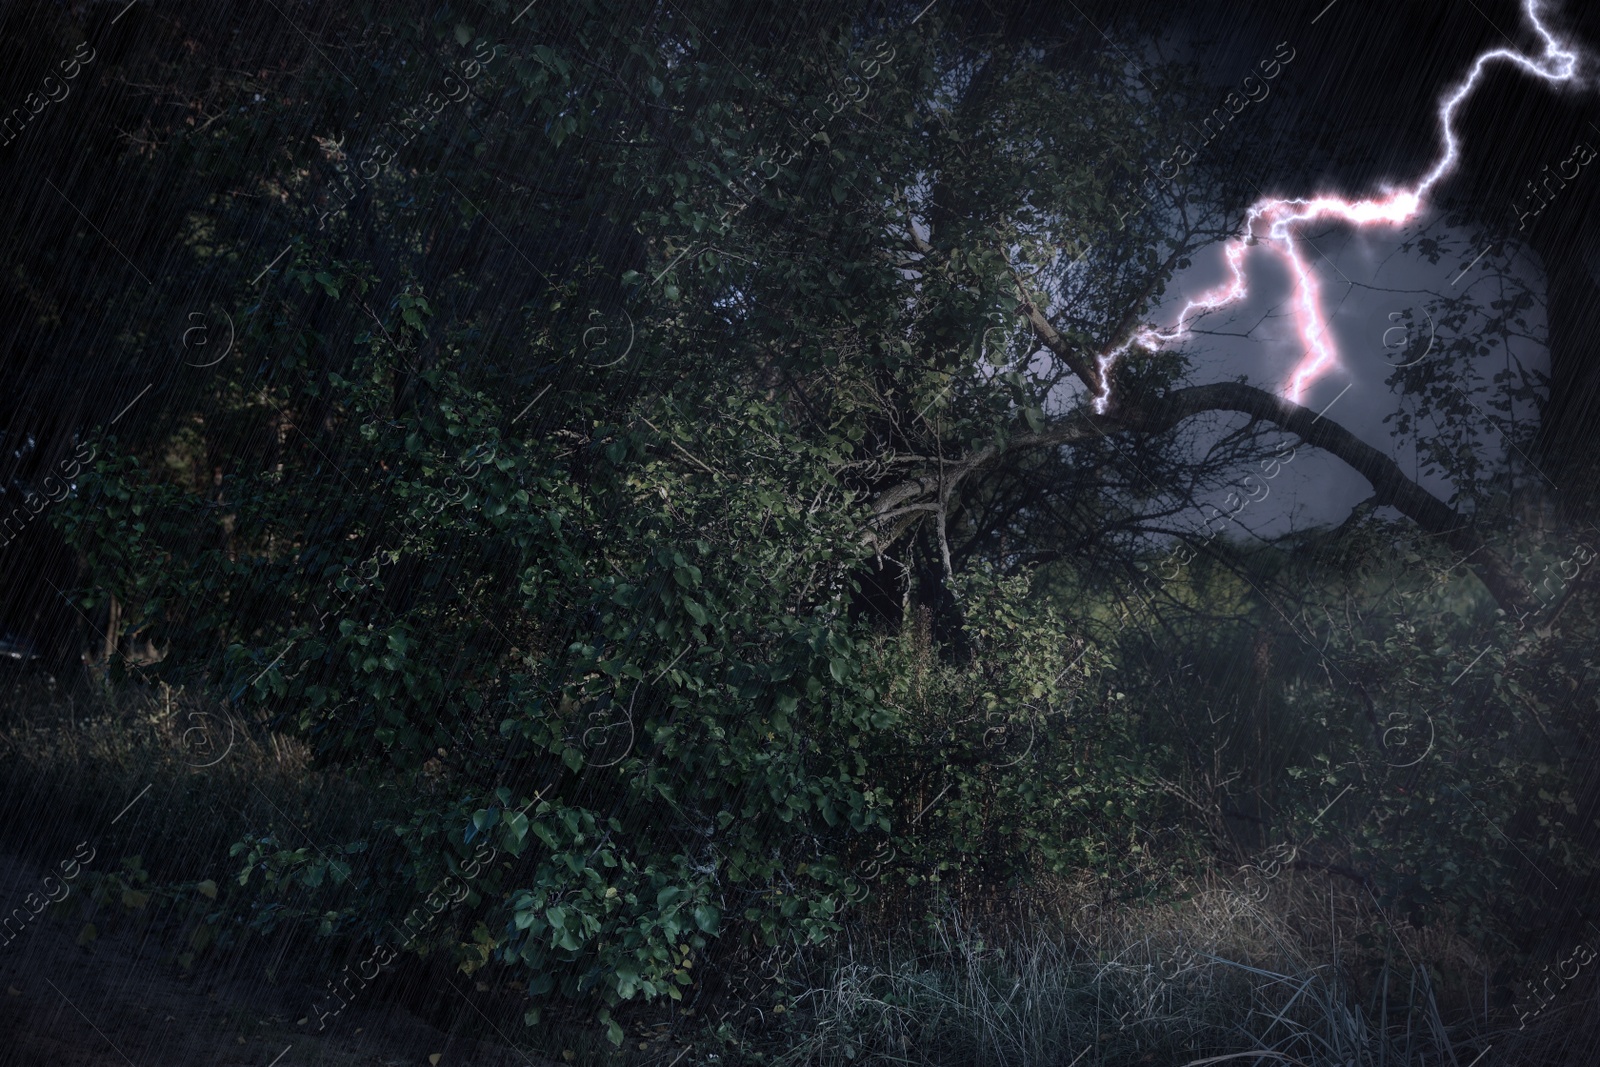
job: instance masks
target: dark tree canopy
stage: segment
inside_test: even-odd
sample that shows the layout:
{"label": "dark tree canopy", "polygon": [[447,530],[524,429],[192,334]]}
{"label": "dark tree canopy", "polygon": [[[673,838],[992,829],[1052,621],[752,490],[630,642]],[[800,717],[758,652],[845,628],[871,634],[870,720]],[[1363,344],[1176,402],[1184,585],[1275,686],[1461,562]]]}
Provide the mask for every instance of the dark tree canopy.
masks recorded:
{"label": "dark tree canopy", "polygon": [[[720,995],[712,966],[781,945],[825,942],[859,909],[906,910],[1066,872],[1144,878],[1143,851],[1168,830],[1242,853],[1276,830],[1310,836],[1324,786],[1362,785],[1336,843],[1302,857],[1412,910],[1491,920],[1507,907],[1508,852],[1462,822],[1466,804],[1486,803],[1523,846],[1586,877],[1594,790],[1574,798],[1571,775],[1592,753],[1593,656],[1563,641],[1594,612],[1574,585],[1554,609],[1504,502],[1512,468],[1440,444],[1457,495],[1447,501],[1337,421],[1244,382],[1198,382],[1181,351],[1138,351],[1100,368],[1197,254],[1237,231],[1254,192],[1235,164],[1268,140],[1256,126],[1167,186],[1144,177],[1216,93],[1200,69],[1154,56],[1160,22],[1113,5],[631,3],[385,3],[348,6],[191,3],[6,10],[6,29],[41,46],[0,76],[0,100],[21,100],[68,56],[82,71],[0,149],[11,270],[0,287],[13,388],[0,398],[8,511],[77,454],[71,489],[5,547],[6,616],[69,665],[86,649],[101,682],[206,686],[256,724],[303,738],[323,767],[373,790],[390,812],[331,859],[272,825],[237,845],[239,884],[328,936],[373,940],[444,876],[468,886],[431,937],[462,962],[520,969],[538,1014],[557,993],[594,1005],[606,1022],[626,1003]],[[1326,452],[1370,482],[1373,497],[1346,525],[1255,545],[1195,532],[1196,503],[1276,468],[1289,447]],[[1424,810],[1407,799],[1449,768],[1396,759],[1388,718],[1428,713],[1432,739],[1483,796]],[[1490,640],[1492,670],[1461,715],[1433,714],[1460,659]],[[1429,373],[1394,380],[1402,395],[1430,399],[1469,352],[1466,339]],[[1270,714],[1300,724],[1257,762]],[[1256,662],[1248,679],[1191,663]],[[1480,855],[1446,875],[1438,856]],[[1230,703],[1248,722],[1201,714]]]}

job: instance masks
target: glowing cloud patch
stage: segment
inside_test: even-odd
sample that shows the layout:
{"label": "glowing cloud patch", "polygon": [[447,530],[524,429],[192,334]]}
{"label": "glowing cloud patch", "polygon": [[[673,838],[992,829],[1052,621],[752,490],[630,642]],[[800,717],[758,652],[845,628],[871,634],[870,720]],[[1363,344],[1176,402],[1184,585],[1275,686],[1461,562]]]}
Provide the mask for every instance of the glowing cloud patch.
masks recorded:
{"label": "glowing cloud patch", "polygon": [[1262,199],[1248,210],[1245,232],[1225,243],[1224,251],[1232,280],[1189,301],[1166,332],[1145,326],[1098,359],[1102,385],[1094,409],[1103,414],[1110,399],[1108,373],[1115,361],[1133,346],[1154,349],[1183,338],[1192,319],[1238,301],[1249,295],[1244,263],[1247,250],[1255,245],[1282,258],[1293,280],[1291,315],[1302,345],[1302,355],[1284,387],[1283,396],[1298,404],[1307,389],[1328,371],[1340,364],[1337,348],[1327,329],[1320,287],[1293,228],[1297,224],[1321,221],[1341,221],[1357,227],[1401,225],[1419,215],[1429,190],[1455,170],[1460,158],[1460,144],[1453,125],[1456,112],[1478,85],[1489,64],[1503,59],[1532,76],[1554,83],[1570,81],[1575,75],[1579,54],[1564,48],[1540,19],[1541,0],[1524,0],[1523,12],[1544,44],[1544,54],[1532,59],[1510,49],[1497,49],[1478,55],[1466,77],[1441,99],[1438,110],[1441,150],[1437,160],[1413,188],[1385,189],[1382,197],[1351,201],[1335,195],[1321,195],[1308,199]]}

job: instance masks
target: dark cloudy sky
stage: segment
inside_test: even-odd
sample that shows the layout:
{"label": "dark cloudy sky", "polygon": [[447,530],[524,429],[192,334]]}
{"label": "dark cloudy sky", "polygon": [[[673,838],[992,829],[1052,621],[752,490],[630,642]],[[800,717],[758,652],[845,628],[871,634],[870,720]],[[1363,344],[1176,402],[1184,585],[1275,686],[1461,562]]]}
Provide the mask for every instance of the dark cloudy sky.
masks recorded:
{"label": "dark cloudy sky", "polygon": [[[1404,72],[1406,85],[1360,82],[1374,47],[1393,48],[1397,25],[1357,0],[1279,6],[1268,13],[1242,3],[1196,4],[1163,45],[1165,54],[1196,61],[1216,87],[1217,103],[1283,41],[1295,51],[1265,98],[1248,105],[1237,120],[1286,145],[1301,137],[1289,160],[1262,161],[1262,194],[1277,197],[1335,194],[1350,197],[1381,195],[1386,183],[1412,185],[1439,153],[1438,100],[1466,74],[1476,54],[1507,46],[1537,57],[1544,46],[1516,5],[1450,5],[1457,22]],[[1429,321],[1443,299],[1467,293],[1487,305],[1510,288],[1527,287],[1542,301],[1527,318],[1535,340],[1516,339],[1508,347],[1528,369],[1549,373],[1550,355],[1544,343],[1544,265],[1536,252],[1515,246],[1461,270],[1474,256],[1476,229],[1447,224],[1445,205],[1458,207],[1496,147],[1494,126],[1516,107],[1588,98],[1600,115],[1600,95],[1592,80],[1556,89],[1501,62],[1465,104],[1455,125],[1464,142],[1460,169],[1441,184],[1425,213],[1401,227],[1322,225],[1304,230],[1340,362],[1307,391],[1303,401],[1388,454],[1430,491],[1448,500],[1453,487],[1418,464],[1414,433],[1431,433],[1431,424],[1400,438],[1385,421],[1403,402],[1385,381],[1399,362],[1434,357],[1451,336],[1432,337]],[[1280,260],[1260,249],[1247,258],[1250,298],[1200,319],[1180,347],[1191,360],[1194,383],[1245,378],[1253,384],[1280,393],[1304,349],[1286,309],[1293,288]],[[1339,521],[1372,490],[1361,476],[1326,455],[1305,449],[1273,483],[1271,497],[1239,515],[1244,527],[1263,533]],[[1193,267],[1176,277],[1150,324],[1168,329],[1186,301],[1225,279],[1220,245],[1197,257]],[[1590,43],[1555,0],[1545,0],[1541,17],[1594,68],[1600,42]],[[1519,156],[1556,164],[1573,153],[1563,130],[1519,146]],[[1484,457],[1503,460],[1509,445],[1487,409],[1475,434]],[[1472,212],[1480,225],[1510,224],[1522,202],[1504,197]],[[1507,365],[1505,348],[1485,352],[1472,373],[1484,384]],[[1459,252],[1432,263],[1415,245],[1422,233]],[[1386,95],[1393,101],[1393,122],[1374,122]],[[1226,151],[1231,128],[1203,151]],[[1586,167],[1573,184],[1600,179]]]}

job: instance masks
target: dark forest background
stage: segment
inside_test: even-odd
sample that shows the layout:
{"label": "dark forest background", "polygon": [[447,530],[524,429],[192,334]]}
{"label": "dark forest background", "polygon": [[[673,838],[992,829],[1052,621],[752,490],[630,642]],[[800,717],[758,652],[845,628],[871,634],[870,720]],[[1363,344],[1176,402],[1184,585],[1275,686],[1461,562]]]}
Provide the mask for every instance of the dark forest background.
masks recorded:
{"label": "dark forest background", "polygon": [[[1425,168],[1436,147],[1436,99],[1486,48],[1539,46],[1516,4],[811,3],[204,3],[4,4],[0,21],[14,57],[0,72],[0,327],[10,387],[0,393],[0,652],[5,652],[0,841],[15,863],[49,869],[86,839],[97,854],[49,917],[74,955],[128,951],[129,972],[313,989],[285,1033],[337,1028],[347,1005],[393,1005],[445,1033],[561,1061],[678,1062],[1187,1063],[1228,1056],[1303,1063],[1589,1063],[1600,807],[1594,595],[1599,181],[1575,179],[1528,230],[1516,227],[1528,180],[1592,137],[1600,11],[1544,9],[1585,56],[1582,85],[1563,92],[1499,69],[1460,117],[1464,161],[1437,199],[1452,225],[1424,252],[1497,279],[1442,300],[1433,354],[1388,380],[1440,496],[1375,442],[1244,381],[1198,381],[1181,349],[1129,354],[1104,378],[1094,369],[1201,252],[1234,233],[1262,188],[1363,188]],[[1346,519],[1263,540],[1206,519],[1226,495],[1266,503],[1280,469],[1318,451],[1362,474],[1373,495]],[[1280,40],[1296,49],[1294,72],[1169,185],[1144,176]],[[17,1063],[55,1056],[37,1035],[71,1018],[38,982],[60,956],[23,920],[6,931]],[[1530,336],[1548,346],[1551,368],[1470,379],[1473,362]],[[152,1050],[168,1039],[119,1021],[111,1033]]]}

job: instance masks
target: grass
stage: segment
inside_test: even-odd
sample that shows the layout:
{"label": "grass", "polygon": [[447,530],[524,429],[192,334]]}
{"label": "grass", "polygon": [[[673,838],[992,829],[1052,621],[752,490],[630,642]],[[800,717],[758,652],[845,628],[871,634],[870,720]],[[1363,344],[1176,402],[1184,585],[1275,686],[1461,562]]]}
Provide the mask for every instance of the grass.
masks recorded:
{"label": "grass", "polygon": [[[828,1067],[918,1064],[969,1067],[1130,1067],[1134,1065],[1300,1064],[1306,1067],[1397,1067],[1428,1064],[1491,1067],[1513,1064],[1592,1064],[1599,1034],[1573,1010],[1520,1033],[1511,1014],[1455,998],[1441,1005],[1436,977],[1473,958],[1470,948],[1441,930],[1389,929],[1374,902],[1314,876],[1283,875],[1264,900],[1251,899],[1238,880],[1213,872],[1200,879],[1181,902],[1136,906],[1084,920],[1065,911],[1009,929],[981,930],[952,914],[935,921],[921,938],[863,937],[833,957],[817,956],[798,965],[785,1007],[784,1048],[769,1045],[761,1059],[788,1067]],[[1382,945],[1364,947],[1349,940],[1351,932],[1387,935]]]}
{"label": "grass", "polygon": [[370,796],[345,779],[313,770],[304,745],[268,731],[251,718],[207,695],[160,687],[127,686],[114,694],[88,686],[62,687],[40,673],[14,673],[0,687],[0,757],[9,765],[0,786],[0,806],[25,817],[0,821],[0,846],[45,865],[71,854],[74,843],[90,839],[101,856],[141,855],[145,867],[158,879],[225,878],[235,873],[227,846],[268,823],[294,822],[326,843],[360,835],[375,812]]}
{"label": "grass", "polygon": [[[924,1064],[945,1067],[1112,1067],[1290,1063],[1313,1067],[1536,1067],[1600,1062],[1593,973],[1520,1032],[1511,1005],[1489,997],[1492,963],[1449,929],[1414,929],[1383,913],[1365,891],[1325,874],[1287,870],[1267,884],[1213,869],[1195,876],[1162,901],[1105,906],[1096,886],[1057,885],[1032,894],[1027,918],[1016,919],[1015,899],[978,921],[953,910],[909,928],[861,923],[839,944],[795,952],[734,977],[744,1001],[716,1035],[685,1018],[644,1052],[635,1037],[618,1053],[577,1021],[522,1036],[583,1063],[649,1063],[664,1067],[685,1039],[697,1045],[681,1062],[761,1063],[808,1067]],[[0,806],[23,817],[0,820],[0,845],[46,866],[71,854],[76,841],[93,840],[105,871],[136,854],[157,882],[229,878],[237,873],[229,844],[269,826],[324,844],[361,837],[380,813],[373,795],[348,779],[315,770],[303,745],[268,731],[204,694],[130,686],[116,693],[58,687],[39,675],[17,674],[0,685]]]}

